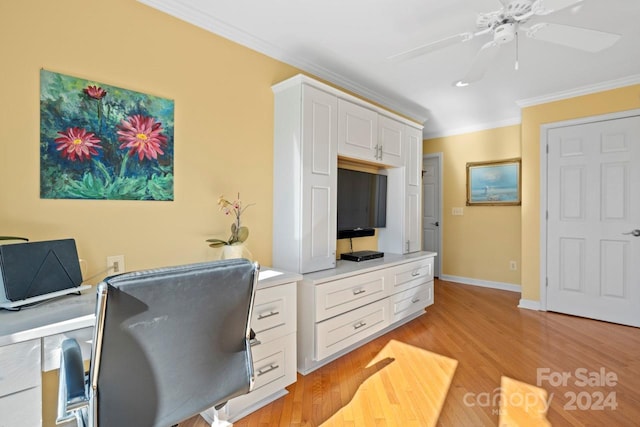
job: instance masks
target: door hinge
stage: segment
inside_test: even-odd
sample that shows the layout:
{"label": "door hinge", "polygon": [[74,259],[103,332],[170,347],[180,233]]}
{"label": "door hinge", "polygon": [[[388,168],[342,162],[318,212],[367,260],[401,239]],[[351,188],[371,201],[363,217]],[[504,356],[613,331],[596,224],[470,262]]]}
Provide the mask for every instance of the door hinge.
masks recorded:
{"label": "door hinge", "polygon": [[545,219],[548,220],[549,216],[548,209],[545,213]]}
{"label": "door hinge", "polygon": [[545,287],[548,287],[548,277],[546,277],[545,280]]}
{"label": "door hinge", "polygon": [[548,155],[549,151],[549,146],[547,143],[546,148],[546,152]]}

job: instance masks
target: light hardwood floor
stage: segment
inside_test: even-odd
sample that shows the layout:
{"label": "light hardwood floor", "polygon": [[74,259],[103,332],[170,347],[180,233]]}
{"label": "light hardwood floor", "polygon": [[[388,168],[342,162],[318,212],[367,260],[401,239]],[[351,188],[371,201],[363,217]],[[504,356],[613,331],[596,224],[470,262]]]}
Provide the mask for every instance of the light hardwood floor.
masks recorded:
{"label": "light hardwood floor", "polygon": [[[463,285],[435,280],[435,303],[424,315],[305,376],[298,375],[298,381],[290,386],[288,395],[234,423],[236,427],[271,426],[489,426],[498,424],[501,376],[504,376],[546,389],[550,403],[547,418],[554,426],[640,426],[640,329],[553,313],[518,309],[519,293]],[[179,425],[183,427],[204,427],[208,424],[200,417],[195,417]],[[529,398],[526,394],[511,397],[516,404]]]}

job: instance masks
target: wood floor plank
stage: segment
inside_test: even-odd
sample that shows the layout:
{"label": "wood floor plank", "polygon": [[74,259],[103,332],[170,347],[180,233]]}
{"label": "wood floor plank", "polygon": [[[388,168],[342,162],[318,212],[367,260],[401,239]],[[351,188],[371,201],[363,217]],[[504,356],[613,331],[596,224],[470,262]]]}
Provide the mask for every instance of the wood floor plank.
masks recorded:
{"label": "wood floor plank", "polygon": [[[519,293],[457,284],[436,280],[434,305],[422,316],[305,376],[299,375],[297,381],[288,388],[289,394],[236,422],[235,427],[264,426],[336,426],[340,427],[375,426],[486,426],[498,424],[500,383],[503,376],[545,389],[551,399],[547,419],[555,426],[627,426],[640,425],[640,329],[548,312],[518,309]],[[617,378],[613,385],[603,386],[580,382],[582,376],[600,376],[601,368]],[[599,409],[594,406],[600,394],[613,396],[612,405]],[[184,422],[179,427],[206,427],[206,422],[199,416]],[[551,377],[568,376],[566,381],[555,383]]]}

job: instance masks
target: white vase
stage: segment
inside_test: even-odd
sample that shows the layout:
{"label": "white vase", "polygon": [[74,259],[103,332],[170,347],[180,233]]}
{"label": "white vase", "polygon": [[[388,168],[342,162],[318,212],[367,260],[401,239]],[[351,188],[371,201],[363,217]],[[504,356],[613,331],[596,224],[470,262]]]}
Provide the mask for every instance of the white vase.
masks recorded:
{"label": "white vase", "polygon": [[222,246],[221,259],[225,259],[242,258],[252,259],[252,255],[244,243],[237,243],[239,244],[228,245]]}

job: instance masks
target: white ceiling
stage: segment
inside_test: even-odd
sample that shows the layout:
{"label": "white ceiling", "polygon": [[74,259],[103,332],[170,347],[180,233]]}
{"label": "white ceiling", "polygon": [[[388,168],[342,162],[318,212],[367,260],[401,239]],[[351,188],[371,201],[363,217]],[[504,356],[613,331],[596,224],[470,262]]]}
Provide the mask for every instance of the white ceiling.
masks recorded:
{"label": "white ceiling", "polygon": [[557,23],[618,34],[623,37],[613,46],[596,54],[522,36],[518,37],[519,71],[515,71],[516,41],[503,45],[481,80],[467,87],[457,88],[452,83],[464,76],[481,46],[492,38],[486,35],[411,59],[400,61],[388,60],[389,56],[459,33],[476,31],[477,14],[500,10],[501,0],[138,0],[144,3],[336,84],[424,123],[426,137],[519,123],[520,107],[540,100],[585,93],[597,88],[602,89],[640,82],[640,0],[584,0],[578,7],[569,7],[546,16],[535,16],[527,24],[542,22]]}

